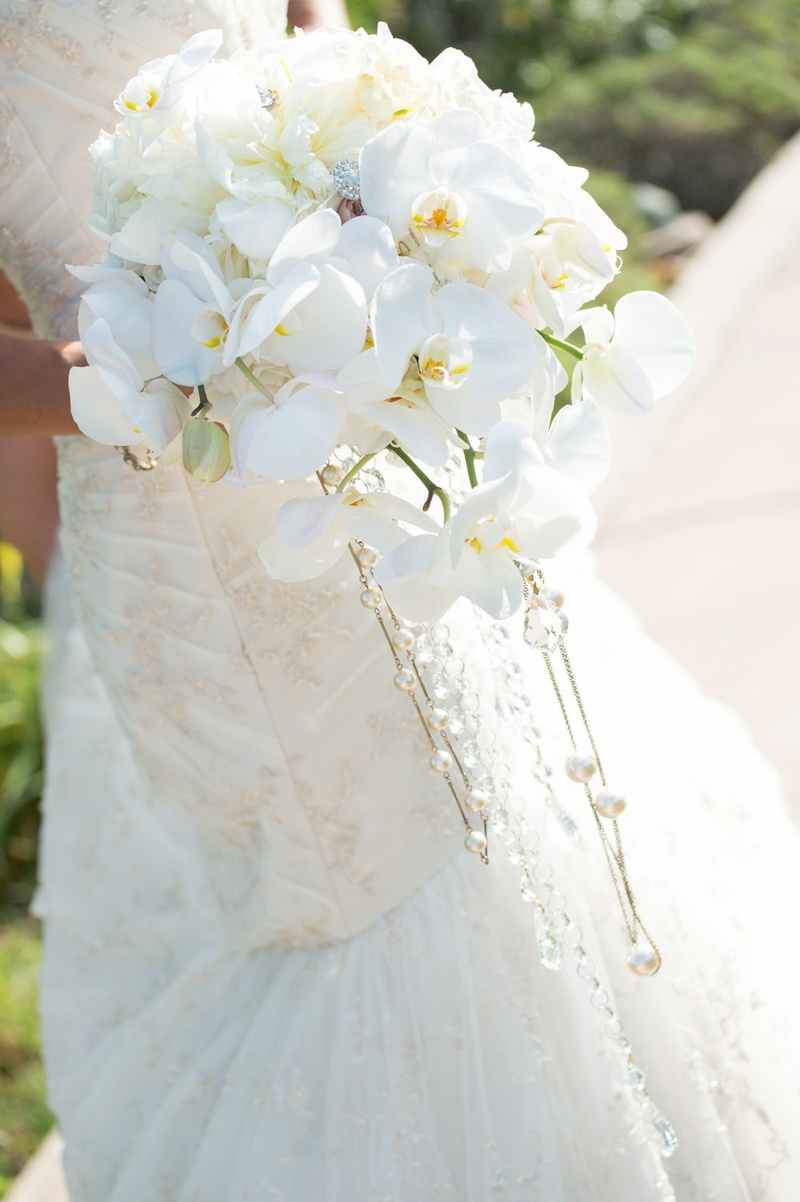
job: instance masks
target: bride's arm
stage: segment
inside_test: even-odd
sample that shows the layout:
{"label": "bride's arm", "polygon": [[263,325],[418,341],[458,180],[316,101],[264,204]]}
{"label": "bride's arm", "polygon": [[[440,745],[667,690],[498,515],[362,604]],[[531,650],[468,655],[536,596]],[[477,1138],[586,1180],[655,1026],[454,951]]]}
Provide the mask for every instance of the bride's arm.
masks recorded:
{"label": "bride's arm", "polygon": [[79,432],[71,417],[67,375],[71,367],[85,363],[79,343],[47,341],[0,334],[0,435],[73,434]]}
{"label": "bride's arm", "polygon": [[291,27],[299,27],[308,32],[325,25],[330,25],[348,28],[350,24],[344,0],[290,0],[288,7],[288,22]]}
{"label": "bride's arm", "polygon": [[51,439],[44,437],[0,439],[0,537],[19,549],[31,574],[41,586],[44,582],[56,535],[58,520],[55,449]]}

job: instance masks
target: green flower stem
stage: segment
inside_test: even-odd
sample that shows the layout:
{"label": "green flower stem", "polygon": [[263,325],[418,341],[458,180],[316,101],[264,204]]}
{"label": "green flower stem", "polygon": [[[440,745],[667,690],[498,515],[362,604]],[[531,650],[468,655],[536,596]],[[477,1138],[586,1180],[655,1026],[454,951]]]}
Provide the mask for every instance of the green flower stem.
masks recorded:
{"label": "green flower stem", "polygon": [[468,437],[460,430],[456,428],[456,433],[461,440],[467,444],[463,451],[465,462],[470,483],[472,488],[478,487],[478,481],[475,466],[475,452]]}
{"label": "green flower stem", "polygon": [[191,417],[197,417],[203,414],[205,410],[210,409],[211,405],[207,397],[206,391],[204,386],[201,384],[197,386],[199,398],[199,402],[195,409],[191,412]]}
{"label": "green flower stem", "polygon": [[571,344],[561,340],[541,330],[537,331],[543,339],[550,345],[567,353],[578,360],[583,360],[585,356],[583,351]]}
{"label": "green flower stem", "polygon": [[235,364],[252,385],[263,395],[272,402],[273,398],[267,389],[258,379],[247,365],[246,365],[241,357],[236,357]]}
{"label": "green flower stem", "polygon": [[450,500],[444,489],[436,485],[405,451],[393,442],[390,447],[391,451],[409,467],[428,490],[428,497],[423,507],[423,512],[427,512],[433,497],[437,496],[442,506],[445,524],[450,519]]}
{"label": "green flower stem", "polygon": [[336,489],[337,493],[341,493],[349,482],[356,476],[365,465],[368,462],[376,456],[379,452],[374,452],[366,454],[358,460],[356,464],[350,469],[340,482]]}

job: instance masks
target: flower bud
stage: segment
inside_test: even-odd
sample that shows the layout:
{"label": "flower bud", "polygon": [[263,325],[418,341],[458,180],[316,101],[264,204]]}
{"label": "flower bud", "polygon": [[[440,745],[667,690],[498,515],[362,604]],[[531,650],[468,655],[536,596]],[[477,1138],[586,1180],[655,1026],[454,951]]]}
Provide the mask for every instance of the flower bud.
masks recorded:
{"label": "flower bud", "polygon": [[221,424],[198,418],[188,420],[183,432],[182,442],[183,452],[183,463],[187,472],[199,481],[207,483],[216,482],[226,474],[231,464],[230,443],[228,433]]}

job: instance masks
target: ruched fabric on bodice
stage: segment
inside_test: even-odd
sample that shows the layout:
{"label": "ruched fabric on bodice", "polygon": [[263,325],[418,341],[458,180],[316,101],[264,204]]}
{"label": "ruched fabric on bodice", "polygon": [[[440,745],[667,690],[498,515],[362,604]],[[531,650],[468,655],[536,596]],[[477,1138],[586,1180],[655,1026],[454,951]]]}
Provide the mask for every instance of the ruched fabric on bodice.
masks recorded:
{"label": "ruched fabric on bodice", "polygon": [[427,744],[412,705],[392,687],[394,663],[373,615],[359,605],[359,576],[349,555],[319,581],[285,585],[268,580],[256,551],[284,490],[270,483],[242,490],[228,485],[198,486],[178,466],[145,474],[125,468],[119,456],[77,441],[62,448],[65,553],[71,566],[73,595],[94,657],[152,792],[184,807],[207,843],[221,906],[237,943],[320,941],[354,934],[416,889],[462,847],[447,792],[427,767]]}

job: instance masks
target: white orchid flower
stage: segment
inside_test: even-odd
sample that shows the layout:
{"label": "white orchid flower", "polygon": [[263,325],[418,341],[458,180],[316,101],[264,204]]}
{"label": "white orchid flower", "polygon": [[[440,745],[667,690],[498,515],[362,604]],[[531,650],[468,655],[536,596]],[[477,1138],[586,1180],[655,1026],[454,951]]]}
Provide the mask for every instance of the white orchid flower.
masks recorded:
{"label": "white orchid flower", "polygon": [[341,401],[335,392],[327,388],[293,379],[280,389],[272,401],[261,393],[251,392],[236,407],[231,424],[231,444],[233,465],[242,480],[248,472],[272,480],[288,480],[304,478],[320,468],[327,459],[338,441],[342,415]]}
{"label": "white orchid flower", "polygon": [[172,119],[172,110],[177,107],[184,85],[212,59],[222,45],[223,35],[220,30],[208,30],[196,34],[187,41],[178,53],[146,63],[126,86],[115,102],[116,110],[129,120],[136,120],[140,123],[137,132],[139,144],[144,151]]}
{"label": "white orchid flower", "polygon": [[406,539],[407,534],[397,523],[402,522],[424,530],[436,530],[436,523],[413,505],[388,493],[360,493],[353,488],[347,488],[341,493],[332,493],[326,496],[296,497],[285,502],[276,513],[275,532],[260,545],[259,554],[270,577],[284,581],[298,581],[316,578],[333,566],[345,552],[349,541],[354,538],[381,551],[388,551]]}
{"label": "white orchid flower", "polygon": [[405,377],[412,355],[418,359],[418,374],[428,402],[437,415],[454,428],[483,436],[500,417],[499,404],[523,385],[533,371],[537,360],[537,345],[534,334],[521,318],[484,289],[462,282],[447,284],[434,294],[435,279],[431,269],[409,261],[390,273],[376,291],[371,313],[371,325],[375,348],[375,367],[383,382],[384,396],[393,396]]}
{"label": "white orchid flower", "polygon": [[146,382],[131,360],[115,341],[107,321],[100,317],[85,329],[82,339],[83,347],[89,366],[72,368],[69,377],[72,416],[81,430],[96,441],[108,445],[146,445],[158,454],[179,435],[189,415],[190,405],[184,394],[168,380],[157,378]]}
{"label": "white orchid flower", "polygon": [[577,399],[582,395],[594,399],[607,408],[624,413],[642,413],[651,411],[655,401],[669,394],[681,384],[691,370],[694,354],[694,337],[688,324],[671,302],[658,293],[644,291],[626,294],[617,304],[613,315],[604,307],[585,310],[573,319],[573,325],[582,325],[586,339],[584,358],[573,373],[573,394]]}
{"label": "white orchid flower", "polygon": [[436,249],[443,258],[455,260],[487,272],[507,268],[514,245],[538,232],[544,210],[531,189],[530,177],[513,157],[492,143],[487,127],[477,113],[462,109],[451,109],[428,122],[394,123],[374,136],[360,152],[361,200],[366,212],[387,221],[396,240],[406,237],[410,228],[426,245]]}
{"label": "white orchid flower", "polygon": [[339,372],[336,384],[349,414],[373,430],[365,445],[363,427],[356,445],[383,446],[394,439],[415,458],[432,467],[441,467],[451,454],[451,427],[434,411],[421,387],[401,382],[393,389],[379,369],[376,351],[373,347],[360,353]]}
{"label": "white orchid flower", "polygon": [[443,612],[457,595],[467,597],[493,617],[502,619],[516,612],[522,602],[523,590],[518,564],[551,557],[566,549],[586,545],[594,535],[596,518],[582,490],[565,475],[546,464],[531,435],[514,422],[500,422],[492,430],[486,442],[483,482],[469,494],[453,517],[435,539],[409,539],[379,563],[375,575],[401,612],[428,610]]}
{"label": "white orchid flower", "polygon": [[297,372],[339,369],[363,347],[367,330],[367,296],[396,260],[396,252],[383,225],[371,219],[356,219],[344,225],[333,210],[320,210],[290,228],[279,241],[263,280],[239,279],[228,289],[218,264],[206,249],[177,241],[164,261],[165,278],[155,298],[156,355],[163,372],[179,383],[202,383],[216,371],[250,355]]}

